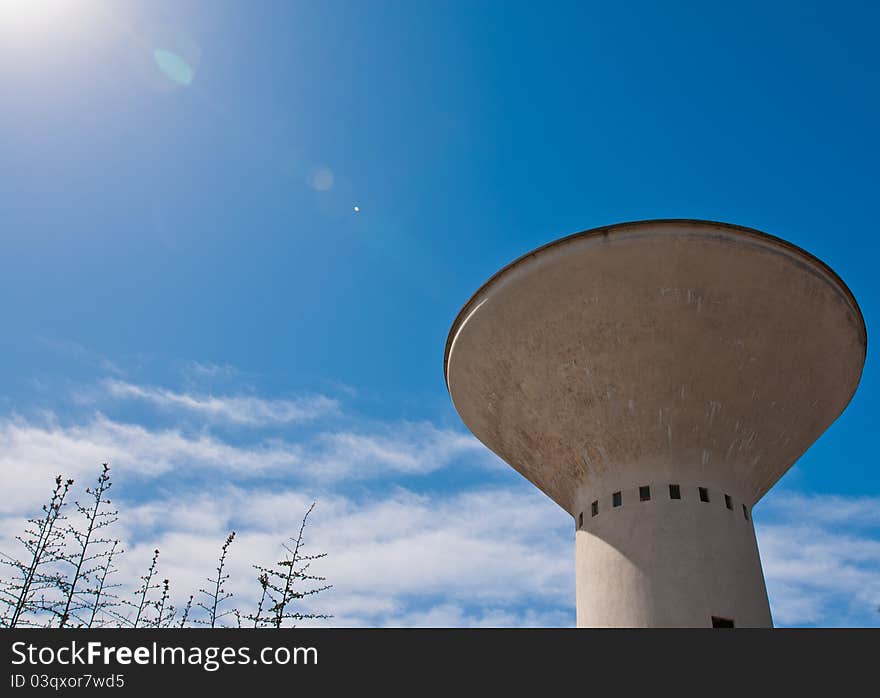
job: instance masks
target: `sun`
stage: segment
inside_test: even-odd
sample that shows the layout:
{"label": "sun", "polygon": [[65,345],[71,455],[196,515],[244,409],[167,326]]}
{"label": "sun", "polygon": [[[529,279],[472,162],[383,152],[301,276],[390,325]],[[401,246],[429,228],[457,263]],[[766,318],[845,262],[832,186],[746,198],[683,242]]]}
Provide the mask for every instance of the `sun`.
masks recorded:
{"label": "sun", "polygon": [[91,0],[0,0],[0,28],[4,33],[27,34],[40,32],[53,27],[60,27],[61,23],[74,17],[86,9],[87,5],[91,4]]}
{"label": "sun", "polygon": [[75,0],[0,0],[0,16],[11,21],[32,22],[51,17],[57,13],[65,11],[77,4]]}
{"label": "sun", "polygon": [[109,16],[98,0],[0,0],[0,54],[3,60],[12,65],[18,61],[33,60],[33,56],[54,54],[65,45],[86,38],[94,38],[103,33],[109,24],[106,20]]}

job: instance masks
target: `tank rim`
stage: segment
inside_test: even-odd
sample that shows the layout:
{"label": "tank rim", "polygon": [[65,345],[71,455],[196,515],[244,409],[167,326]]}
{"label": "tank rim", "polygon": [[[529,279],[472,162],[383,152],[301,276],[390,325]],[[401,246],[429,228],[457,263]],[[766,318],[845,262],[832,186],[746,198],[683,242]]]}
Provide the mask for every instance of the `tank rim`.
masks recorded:
{"label": "tank rim", "polygon": [[604,236],[629,228],[649,224],[673,224],[704,225],[718,227],[777,246],[800,257],[826,274],[850,302],[860,323],[865,342],[865,356],[867,352],[867,331],[863,315],[853,293],[842,279],[830,266],[814,255],[800,247],[786,240],[753,228],[724,222],[700,219],[672,218],[660,218],[629,221],[607,225],[578,232],[553,240],[522,255],[504,266],[496,272],[474,292],[458,312],[447,335],[443,361],[444,377],[448,393],[450,391],[448,370],[450,353],[453,341],[464,319],[480,296],[503,276],[515,268],[546,251],[580,239]]}

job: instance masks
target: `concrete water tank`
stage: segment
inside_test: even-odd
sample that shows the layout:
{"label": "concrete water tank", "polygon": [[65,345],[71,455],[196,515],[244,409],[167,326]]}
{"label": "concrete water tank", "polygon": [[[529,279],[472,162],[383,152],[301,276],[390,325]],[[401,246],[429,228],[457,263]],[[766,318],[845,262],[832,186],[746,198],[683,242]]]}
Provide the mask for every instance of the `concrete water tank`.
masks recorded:
{"label": "concrete water tank", "polygon": [[478,439],[571,514],[575,525],[577,622],[579,626],[772,626],[772,622],[751,514],[754,505],[846,408],[858,385],[866,353],[866,328],[855,298],[840,278],[825,264],[796,246],[761,232],[728,224],[690,220],[660,220],[613,225],[559,239],[514,261],[490,278],[462,308],[449,333],[444,364],[448,388],[458,414]]}

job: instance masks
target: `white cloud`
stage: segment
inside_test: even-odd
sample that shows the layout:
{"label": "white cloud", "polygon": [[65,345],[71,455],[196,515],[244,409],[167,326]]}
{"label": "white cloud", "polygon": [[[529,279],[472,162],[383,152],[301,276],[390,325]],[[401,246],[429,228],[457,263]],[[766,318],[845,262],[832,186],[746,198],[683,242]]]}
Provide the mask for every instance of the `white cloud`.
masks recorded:
{"label": "white cloud", "polygon": [[229,378],[237,375],[238,371],[235,367],[229,364],[218,364],[211,362],[203,362],[191,360],[184,363],[182,367],[182,373],[186,378],[200,380],[219,378]]}
{"label": "white cloud", "polygon": [[438,428],[428,422],[404,423],[374,426],[372,431],[325,432],[317,437],[313,457],[308,466],[309,473],[320,480],[338,480],[344,478],[354,478],[361,479],[381,473],[393,472],[410,475],[426,474],[444,467],[457,458],[469,454],[485,454],[485,448],[471,435],[458,431]]}
{"label": "white cloud", "polygon": [[[307,531],[308,552],[328,552],[328,557],[315,563],[314,572],[327,576],[334,589],[308,600],[303,609],[333,613],[335,619],[321,623],[338,626],[482,625],[499,626],[574,622],[573,543],[569,517],[540,493],[524,487],[516,489],[494,488],[446,496],[425,497],[400,489],[381,499],[361,501],[330,494],[320,497]],[[161,549],[162,575],[171,577],[179,604],[213,572],[219,547],[230,529],[239,530],[229,556],[230,588],[244,607],[253,605],[257,587],[251,563],[278,560],[282,540],[295,533],[310,500],[297,490],[277,492],[229,487],[211,493],[124,507],[120,523],[128,539],[136,541],[122,568],[131,581],[147,567],[154,545]]]}
{"label": "white cloud", "polygon": [[[514,489],[496,488],[430,497],[399,489],[382,498],[358,500],[333,494],[321,495],[306,532],[307,553],[327,552],[329,556],[314,563],[313,572],[327,577],[333,589],[305,600],[299,610],[331,613],[335,618],[310,624],[338,626],[497,626],[570,624],[574,621],[573,536],[569,517],[539,492],[523,486]],[[190,593],[206,586],[206,577],[213,575],[219,549],[229,530],[238,530],[228,556],[229,590],[235,594],[234,601],[244,612],[254,608],[258,589],[253,563],[269,564],[281,558],[281,543],[298,530],[301,517],[312,501],[298,490],[277,491],[226,486],[193,495],[181,491],[140,503],[115,500],[121,512],[115,531],[126,543],[126,552],[119,561],[121,592],[130,599],[157,546],[161,552],[157,579],[170,578],[174,605],[181,609]],[[14,531],[11,521],[0,519],[0,531]]]}
{"label": "white cloud", "polygon": [[574,608],[569,612],[559,609],[541,610],[528,608],[513,610],[503,607],[499,608],[487,607],[474,612],[460,605],[445,603],[419,610],[410,611],[391,617],[387,627],[472,627],[495,628],[520,627],[571,627],[574,619]]}
{"label": "white cloud", "polygon": [[196,414],[205,419],[250,426],[263,426],[303,422],[338,413],[339,408],[337,400],[321,395],[292,399],[277,399],[273,400],[250,396],[218,396],[179,392],[157,387],[142,386],[119,380],[106,380],[103,385],[110,396],[121,399],[134,399],[146,401],[163,410],[182,410]]}
{"label": "white cloud", "polygon": [[423,475],[445,467],[464,455],[479,454],[478,462],[488,462],[476,439],[456,431],[438,429],[429,423],[371,424],[373,430],[320,432],[297,443],[276,439],[263,439],[253,443],[230,443],[219,436],[203,432],[185,433],[177,429],[152,429],[136,424],[117,422],[99,413],[83,424],[63,425],[51,414],[38,421],[15,418],[0,419],[0,471],[4,482],[14,483],[16,497],[0,498],[0,514],[30,512],[42,502],[53,476],[60,474],[77,480],[93,478],[100,462],[110,462],[117,480],[143,482],[171,473],[169,484],[186,485],[194,472],[215,473],[226,481],[257,480],[261,477],[283,475],[295,481],[323,483],[372,479],[392,475]]}
{"label": "white cloud", "polygon": [[779,625],[859,626],[880,624],[880,541],[877,536],[880,520],[877,514],[878,498],[833,496],[811,496],[785,491],[771,494],[757,513],[758,540],[775,623]]}
{"label": "white cloud", "polygon": [[86,424],[62,426],[51,420],[45,424],[36,424],[20,419],[0,419],[0,472],[7,487],[14,487],[15,496],[0,498],[0,513],[30,511],[42,501],[53,476],[59,474],[79,480],[85,477],[91,480],[101,462],[110,462],[117,475],[126,478],[150,478],[175,470],[179,480],[185,480],[187,469],[207,469],[242,476],[252,476],[263,471],[295,468],[300,462],[299,450],[291,445],[264,444],[248,447],[236,447],[209,435],[187,436],[176,430],[152,431],[141,426],[115,422],[99,414]]}
{"label": "white cloud", "polygon": [[880,527],[880,497],[827,495],[809,495],[788,491],[770,492],[760,511],[773,518],[782,520],[793,518],[806,520],[814,523],[829,524],[844,524],[848,526],[869,527]]}

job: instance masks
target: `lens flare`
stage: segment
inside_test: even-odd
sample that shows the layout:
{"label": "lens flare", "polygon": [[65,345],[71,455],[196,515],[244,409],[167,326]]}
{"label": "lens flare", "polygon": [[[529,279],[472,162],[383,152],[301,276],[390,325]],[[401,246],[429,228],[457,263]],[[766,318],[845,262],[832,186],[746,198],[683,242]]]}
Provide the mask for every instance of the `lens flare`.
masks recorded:
{"label": "lens flare", "polygon": [[188,85],[192,82],[195,72],[193,68],[179,55],[171,51],[164,49],[156,49],[153,54],[156,64],[164,75],[173,82],[179,85]]}
{"label": "lens flare", "polygon": [[309,185],[317,191],[322,192],[329,191],[334,186],[335,178],[333,173],[327,166],[321,166],[313,170],[309,178]]}

